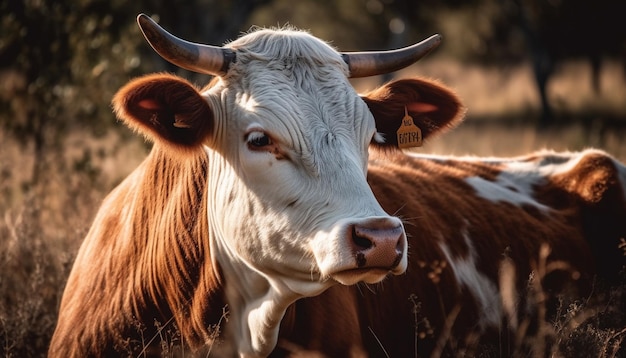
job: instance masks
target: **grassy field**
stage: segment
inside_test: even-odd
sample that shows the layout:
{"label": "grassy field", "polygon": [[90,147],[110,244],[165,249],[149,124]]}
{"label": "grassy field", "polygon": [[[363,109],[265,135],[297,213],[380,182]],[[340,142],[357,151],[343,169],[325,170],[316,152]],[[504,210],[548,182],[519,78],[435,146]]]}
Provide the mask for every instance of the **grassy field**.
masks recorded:
{"label": "grassy field", "polygon": [[[0,131],[0,282],[0,355],[4,357],[30,357],[45,356],[48,343],[54,328],[58,306],[64,285],[76,252],[103,197],[142,160],[148,150],[141,138],[126,139],[128,133],[121,129],[122,135],[112,132],[101,138],[90,138],[81,133],[72,133],[66,138],[64,153],[51,153],[46,162],[47,168],[45,179],[36,183],[31,182],[33,163],[32,148],[20,146]],[[538,103],[529,66],[525,65],[506,68],[484,68],[448,62],[440,63],[427,62],[401,72],[402,77],[422,72],[440,79],[458,91],[469,110],[466,122],[457,129],[428,143],[420,152],[447,154],[491,156],[513,156],[540,149],[575,150],[591,147],[604,149],[626,162],[626,88],[621,68],[609,62],[602,73],[600,94],[592,92],[589,67],[584,63],[569,63],[550,84],[551,97],[558,115],[559,125],[540,129],[536,126]],[[552,339],[575,340],[602,356],[602,350],[609,355],[625,338],[626,330],[604,329],[592,322],[585,326],[579,324],[579,318],[600,313],[580,305],[564,307],[562,319],[551,326]],[[556,352],[556,356],[572,356],[578,345],[565,345]],[[356,88],[362,91],[375,86],[375,79],[355,81]],[[578,322],[575,331],[572,322]]]}

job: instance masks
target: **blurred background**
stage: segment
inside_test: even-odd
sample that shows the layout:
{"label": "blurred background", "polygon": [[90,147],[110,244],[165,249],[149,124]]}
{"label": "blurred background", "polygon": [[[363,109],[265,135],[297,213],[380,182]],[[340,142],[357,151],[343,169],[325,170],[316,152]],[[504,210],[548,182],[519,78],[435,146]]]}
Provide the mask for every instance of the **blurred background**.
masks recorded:
{"label": "blurred background", "polygon": [[592,146],[604,149],[626,161],[626,29],[622,20],[625,5],[620,0],[299,0],[199,0],[194,2],[169,0],[0,0],[0,356],[44,356],[54,327],[59,299],[77,249],[103,197],[145,157],[150,146],[114,119],[109,102],[116,90],[131,78],[156,71],[174,72],[203,87],[211,78],[178,69],[159,58],[145,42],[134,20],[139,12],[147,13],[171,32],[187,40],[218,45],[234,39],[254,25],[266,27],[291,25],[307,30],[343,51],[390,49],[412,44],[437,32],[445,36],[441,47],[424,61],[389,76],[361,79],[353,82],[358,91],[367,91],[396,76],[421,76],[439,79],[456,90],[469,110],[465,123],[450,133],[434,139],[418,151],[427,153],[513,156],[537,149],[577,150]]}

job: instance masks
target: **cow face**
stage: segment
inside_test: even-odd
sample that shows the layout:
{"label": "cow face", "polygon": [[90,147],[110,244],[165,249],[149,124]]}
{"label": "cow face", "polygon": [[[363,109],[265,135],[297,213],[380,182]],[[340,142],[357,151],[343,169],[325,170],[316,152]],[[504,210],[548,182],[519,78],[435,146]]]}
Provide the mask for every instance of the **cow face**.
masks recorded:
{"label": "cow face", "polygon": [[[151,75],[132,81],[117,93],[113,101],[116,112],[123,121],[175,155],[182,155],[205,145],[209,161],[209,217],[213,260],[217,261],[231,290],[230,297],[244,297],[239,312],[250,329],[253,351],[262,352],[273,346],[272,339],[255,337],[254,331],[276,326],[286,306],[299,297],[316,295],[333,283],[379,282],[388,274],[402,274],[407,266],[407,241],[401,220],[384,212],[373,195],[366,181],[369,146],[397,148],[399,128],[407,116],[413,118],[424,138],[460,120],[460,103],[449,91],[436,83],[414,79],[390,83],[365,96],[358,96],[347,80],[349,69],[339,53],[321,41],[303,32],[262,30],[246,35],[228,46],[237,53],[237,61],[203,93],[181,78],[165,74]],[[259,297],[269,305],[248,304]]]}
{"label": "cow face", "polygon": [[[218,218],[225,238],[233,240],[226,245],[235,248],[237,258],[258,270],[279,274],[294,282],[289,289],[308,294],[318,290],[334,280],[349,284],[362,280],[374,282],[383,278],[387,272],[402,273],[406,265],[406,244],[401,222],[388,216],[379,206],[366,183],[367,147],[376,133],[374,121],[366,105],[354,92],[346,78],[345,65],[337,53],[308,35],[300,32],[277,33],[261,30],[230,45],[238,52],[237,63],[232,65],[229,74],[209,92],[219,94],[222,107],[230,109],[232,115],[217,126],[224,135],[215,137],[214,147],[221,152],[231,170],[219,172],[220,176],[235,175],[218,182],[231,184],[229,188],[222,187],[212,203],[228,212]],[[265,43],[282,44],[268,50]],[[256,240],[241,240],[242,237],[254,237]],[[287,41],[297,41],[290,48]]]}

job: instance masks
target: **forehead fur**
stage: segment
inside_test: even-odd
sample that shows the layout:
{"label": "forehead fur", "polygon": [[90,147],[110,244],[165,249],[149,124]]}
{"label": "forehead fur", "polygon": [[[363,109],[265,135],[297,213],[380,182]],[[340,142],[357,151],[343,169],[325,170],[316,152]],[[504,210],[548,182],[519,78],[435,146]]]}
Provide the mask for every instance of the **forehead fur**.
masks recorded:
{"label": "forehead fur", "polygon": [[238,60],[253,60],[270,61],[274,60],[279,61],[296,60],[312,66],[319,66],[325,64],[330,64],[344,69],[347,76],[347,66],[341,57],[340,53],[327,43],[317,38],[305,31],[290,27],[282,28],[254,28],[249,32],[243,36],[225,46],[237,50]]}

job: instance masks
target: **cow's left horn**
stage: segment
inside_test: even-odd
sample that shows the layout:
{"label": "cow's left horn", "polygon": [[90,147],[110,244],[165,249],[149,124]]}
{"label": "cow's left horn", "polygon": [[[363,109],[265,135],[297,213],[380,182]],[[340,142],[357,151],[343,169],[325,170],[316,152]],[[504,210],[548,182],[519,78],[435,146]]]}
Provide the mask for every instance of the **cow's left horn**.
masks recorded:
{"label": "cow's left horn", "polygon": [[417,61],[426,55],[440,44],[441,40],[441,36],[437,34],[416,44],[396,50],[382,51],[356,52],[346,52],[342,54],[344,61],[348,64],[351,78],[365,77],[389,73],[406,67]]}
{"label": "cow's left horn", "polygon": [[148,16],[144,14],[140,14],[137,18],[138,24],[146,39],[155,51],[162,57],[168,61],[180,67],[191,71],[208,74],[219,75],[223,75],[227,72],[230,65],[235,59],[236,55],[234,51],[229,49],[213,46],[193,43],[180,39],[166,31]]}

